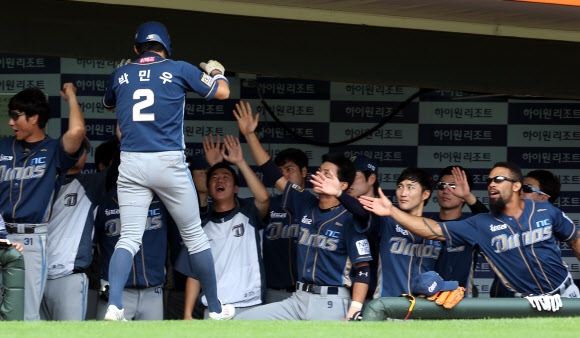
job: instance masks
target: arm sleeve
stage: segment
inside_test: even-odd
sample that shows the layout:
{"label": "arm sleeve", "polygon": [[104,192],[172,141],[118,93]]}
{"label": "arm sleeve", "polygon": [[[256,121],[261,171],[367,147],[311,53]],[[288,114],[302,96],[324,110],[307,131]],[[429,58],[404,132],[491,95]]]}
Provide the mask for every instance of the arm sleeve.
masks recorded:
{"label": "arm sleeve", "polygon": [[362,221],[366,222],[369,217],[369,212],[365,210],[360,202],[356,198],[351,196],[345,192],[343,192],[338,199],[343,205],[346,209],[356,216]]}
{"label": "arm sleeve", "polygon": [[475,203],[472,205],[468,205],[468,206],[474,216],[475,215],[481,213],[485,213],[489,212],[489,209],[478,199],[476,199],[476,203]]}

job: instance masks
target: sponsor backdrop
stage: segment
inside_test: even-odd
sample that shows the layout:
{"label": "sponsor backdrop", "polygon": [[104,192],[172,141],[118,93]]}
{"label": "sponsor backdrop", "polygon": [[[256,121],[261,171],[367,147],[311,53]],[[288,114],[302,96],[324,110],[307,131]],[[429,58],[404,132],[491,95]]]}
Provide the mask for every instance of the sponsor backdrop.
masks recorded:
{"label": "sponsor backdrop", "polygon": [[[580,217],[580,102],[525,97],[521,98],[476,95],[458,91],[430,90],[392,86],[344,83],[227,73],[231,88],[230,100],[207,102],[195,94],[190,94],[186,99],[184,132],[188,155],[203,154],[202,144],[204,136],[233,134],[239,136],[237,124],[232,114],[235,103],[241,100],[249,101],[261,120],[259,135],[266,149],[274,156],[282,149],[292,147],[303,149],[311,160],[309,172],[314,173],[323,154],[329,151],[340,151],[349,156],[361,153],[378,161],[381,187],[396,204],[395,185],[399,173],[408,166],[418,166],[433,174],[435,180],[440,169],[450,165],[462,165],[474,175],[476,196],[487,204],[488,198],[484,180],[495,162],[508,160],[518,163],[525,174],[534,169],[549,169],[561,178],[562,191],[556,205],[569,215],[578,226]],[[47,133],[57,139],[67,127],[68,108],[58,93],[64,82],[73,82],[78,88],[77,95],[86,119],[87,135],[93,147],[87,161],[86,172],[96,171],[93,161],[94,149],[101,143],[114,137],[116,118],[114,114],[103,109],[101,102],[108,76],[117,64],[110,61],[0,54],[0,103],[7,111],[7,102],[14,93],[31,86],[39,87],[48,95],[53,117],[47,126]],[[482,260],[478,263],[476,281],[482,296],[488,296],[492,273],[487,263]],[[562,244],[562,254],[576,280],[580,280],[580,266],[570,249]],[[439,210],[434,194],[426,207],[427,216]],[[0,123],[0,136],[12,135],[4,114],[4,122]],[[248,163],[253,164],[248,148],[244,147]],[[239,196],[248,196],[248,188],[242,188]]]}

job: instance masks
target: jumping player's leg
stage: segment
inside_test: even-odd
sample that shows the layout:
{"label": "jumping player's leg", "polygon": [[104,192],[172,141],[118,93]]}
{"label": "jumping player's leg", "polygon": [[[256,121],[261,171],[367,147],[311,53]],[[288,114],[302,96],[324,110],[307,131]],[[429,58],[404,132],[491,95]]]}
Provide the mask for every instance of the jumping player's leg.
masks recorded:
{"label": "jumping player's leg", "polygon": [[143,156],[139,153],[122,152],[117,183],[117,191],[120,210],[121,228],[121,233],[110,261],[109,272],[109,305],[113,305],[122,310],[122,295],[124,287],[130,272],[133,257],[139,249],[145,229],[149,209],[154,193],[146,186],[147,175],[146,170],[157,165],[147,156]]}
{"label": "jumping player's leg", "polygon": [[191,268],[196,274],[207,298],[210,312],[221,313],[221,305],[217,296],[217,285],[215,275],[214,263],[208,239],[202,229],[197,196],[191,174],[187,166],[183,152],[166,152],[158,157],[164,162],[160,167],[158,176],[159,180],[155,181],[153,188],[168,210],[179,229],[184,244],[188,249]]}

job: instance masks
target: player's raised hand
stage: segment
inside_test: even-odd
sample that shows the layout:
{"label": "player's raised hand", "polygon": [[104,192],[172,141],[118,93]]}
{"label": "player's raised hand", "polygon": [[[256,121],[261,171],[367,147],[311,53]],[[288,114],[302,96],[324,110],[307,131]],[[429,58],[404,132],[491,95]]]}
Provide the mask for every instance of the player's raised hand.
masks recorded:
{"label": "player's raised hand", "polygon": [[316,174],[311,175],[311,182],[313,186],[313,191],[319,194],[323,194],[337,197],[341,195],[342,191],[341,187],[341,183],[332,171],[328,171],[328,177],[321,172],[317,170]]}
{"label": "player's raised hand", "polygon": [[242,149],[238,138],[231,135],[226,135],[224,139],[224,147],[222,147],[221,152],[222,157],[227,161],[236,165],[245,160],[243,156]]}
{"label": "player's raised hand", "polygon": [[69,82],[70,83],[64,83],[63,88],[60,92],[61,97],[66,101],[68,102],[71,98],[76,98],[76,93],[77,89],[74,84]]}
{"label": "player's raised hand", "polygon": [[209,165],[212,166],[218,163],[223,161],[223,157],[220,148],[220,137],[221,136],[217,135],[216,142],[214,142],[213,135],[209,133],[209,136],[204,136],[203,146],[205,157]]}
{"label": "player's raised hand", "polygon": [[451,193],[456,196],[461,198],[465,198],[469,196],[471,192],[470,189],[465,172],[465,171],[457,167],[452,167],[452,174],[454,178],[455,188],[451,188],[450,185],[447,185],[446,189]]}
{"label": "player's raised hand", "polygon": [[236,108],[233,113],[238,122],[238,126],[240,131],[243,135],[246,135],[254,132],[258,125],[259,117],[259,113],[253,116],[251,106],[249,102],[240,101],[239,103],[236,103]]}
{"label": "player's raised hand", "polygon": [[365,209],[377,215],[382,216],[390,216],[392,207],[392,202],[386,197],[382,191],[382,189],[378,189],[379,198],[376,198],[368,196],[362,196],[358,199]]}

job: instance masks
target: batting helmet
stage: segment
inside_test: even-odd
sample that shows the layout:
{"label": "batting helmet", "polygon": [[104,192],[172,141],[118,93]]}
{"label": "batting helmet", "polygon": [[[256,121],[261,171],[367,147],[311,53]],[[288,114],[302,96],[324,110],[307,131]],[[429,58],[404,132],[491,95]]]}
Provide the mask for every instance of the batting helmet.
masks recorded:
{"label": "batting helmet", "polygon": [[142,43],[146,42],[155,41],[160,43],[164,46],[170,56],[172,51],[171,46],[170,37],[168,32],[165,26],[161,22],[150,21],[140,25],[135,36],[135,43]]}

